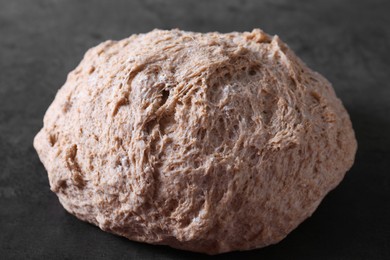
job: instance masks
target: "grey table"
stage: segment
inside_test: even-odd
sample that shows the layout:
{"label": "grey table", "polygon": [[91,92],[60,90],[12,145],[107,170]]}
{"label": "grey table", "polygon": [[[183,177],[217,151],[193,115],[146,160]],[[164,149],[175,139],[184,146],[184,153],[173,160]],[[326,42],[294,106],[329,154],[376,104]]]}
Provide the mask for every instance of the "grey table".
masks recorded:
{"label": "grey table", "polygon": [[133,242],[101,231],[95,227],[80,221],[63,210],[54,194],[50,191],[46,173],[32,146],[32,139],[42,125],[43,115],[59,87],[64,83],[67,73],[76,66],[87,49],[106,39],[120,39],[135,33],[146,32],[154,28],[178,28],[202,32],[211,31],[225,32],[250,30],[256,26],[272,34],[277,34],[311,67],[325,75],[333,84],[338,95],[343,101],[351,116],[359,144],[356,162],[340,186],[329,194],[312,217],[302,224],[279,244],[258,250],[221,255],[213,258],[272,259],[390,259],[390,83],[390,1],[373,0],[369,1],[290,1],[286,0],[246,1],[123,1],[8,0],[0,0],[0,259],[197,259],[208,256],[172,249],[164,246],[154,246]]}

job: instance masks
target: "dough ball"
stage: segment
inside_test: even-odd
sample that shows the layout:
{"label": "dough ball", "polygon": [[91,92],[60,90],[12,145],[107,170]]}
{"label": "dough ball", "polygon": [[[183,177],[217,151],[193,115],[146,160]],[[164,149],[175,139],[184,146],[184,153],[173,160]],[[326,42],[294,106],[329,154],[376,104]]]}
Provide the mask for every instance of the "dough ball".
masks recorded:
{"label": "dough ball", "polygon": [[279,242],[313,212],[327,193],[337,186],[353,163],[357,145],[349,116],[327,80],[311,70],[276,36],[272,37],[257,29],[251,32],[237,33],[196,33],[177,30],[165,31],[157,30],[118,41],[107,41],[89,50],[77,68],[69,74],[66,82],[56,95],[45,116],[43,129],[35,136],[34,145],[48,173],[50,186],[66,210],[80,219],[94,224],[104,230],[133,240],[211,254],[258,248]]}

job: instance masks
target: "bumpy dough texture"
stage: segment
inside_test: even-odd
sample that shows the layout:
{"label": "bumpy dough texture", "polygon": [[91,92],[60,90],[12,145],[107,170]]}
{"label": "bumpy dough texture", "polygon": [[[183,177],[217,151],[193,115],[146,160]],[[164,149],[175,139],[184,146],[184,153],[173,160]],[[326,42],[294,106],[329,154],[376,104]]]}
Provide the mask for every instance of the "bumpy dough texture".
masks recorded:
{"label": "bumpy dough texture", "polygon": [[135,35],[120,41],[107,41],[89,50],[80,64],[69,76],[45,115],[43,128],[35,138],[34,145],[48,173],[51,187],[66,210],[83,220],[94,224],[104,230],[138,241],[212,254],[263,247],[280,241],[301,222],[311,215],[325,195],[339,183],[353,163],[357,145],[349,116],[327,80],[311,70],[276,36],[272,37],[257,29],[250,32],[221,34],[155,30],[146,34]]}

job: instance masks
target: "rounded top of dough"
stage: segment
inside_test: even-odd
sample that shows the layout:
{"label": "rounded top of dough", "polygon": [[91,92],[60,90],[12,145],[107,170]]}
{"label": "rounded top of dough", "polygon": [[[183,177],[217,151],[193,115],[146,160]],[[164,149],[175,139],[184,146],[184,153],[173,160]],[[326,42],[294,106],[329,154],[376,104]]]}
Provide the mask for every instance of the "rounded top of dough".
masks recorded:
{"label": "rounded top of dough", "polygon": [[134,240],[212,254],[261,247],[278,242],[313,212],[325,195],[339,183],[353,162],[357,146],[349,116],[327,80],[307,67],[277,36],[272,37],[255,28],[252,32],[219,34],[155,30],[146,34],[135,35],[120,41],[107,41],[89,50],[78,67],[71,72],[45,115],[43,128],[35,138],[34,145],[48,172],[51,187],[67,210],[81,219],[96,224],[102,229]]}

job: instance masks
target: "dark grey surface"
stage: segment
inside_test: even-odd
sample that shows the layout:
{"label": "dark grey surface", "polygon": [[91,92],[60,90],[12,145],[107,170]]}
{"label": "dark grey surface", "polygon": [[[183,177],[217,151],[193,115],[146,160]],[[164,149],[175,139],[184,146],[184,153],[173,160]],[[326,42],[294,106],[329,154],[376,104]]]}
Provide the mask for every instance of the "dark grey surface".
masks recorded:
{"label": "dark grey surface", "polygon": [[153,246],[134,242],[106,233],[91,225],[82,222],[66,213],[49,187],[46,173],[32,146],[33,137],[41,127],[43,115],[58,89],[65,81],[67,73],[76,66],[87,49],[106,39],[121,39],[133,33],[146,32],[154,28],[178,28],[197,31],[241,31],[259,27],[272,34],[278,34],[311,67],[323,74],[332,82],[337,93],[343,101],[351,116],[359,144],[356,162],[340,186],[329,194],[312,217],[301,225],[279,244],[262,249],[246,252],[237,252],[214,257],[218,259],[228,257],[249,259],[390,259],[390,90],[389,86],[390,76],[390,30],[390,1],[248,1],[84,1],[44,0],[30,1],[0,0],[0,259],[172,259],[209,257],[162,246]]}

